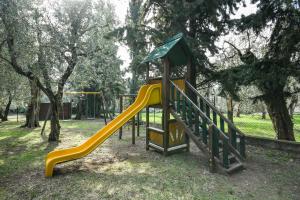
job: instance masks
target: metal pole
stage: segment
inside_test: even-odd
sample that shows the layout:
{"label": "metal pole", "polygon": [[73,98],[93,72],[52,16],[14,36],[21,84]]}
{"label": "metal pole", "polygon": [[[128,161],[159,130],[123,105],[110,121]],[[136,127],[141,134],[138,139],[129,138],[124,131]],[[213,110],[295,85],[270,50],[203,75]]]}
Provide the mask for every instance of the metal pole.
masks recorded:
{"label": "metal pole", "polygon": [[95,106],[95,102],[96,98],[95,97],[95,93],[94,95],[94,120],[95,118],[95,109],[96,111]]}
{"label": "metal pole", "polygon": [[19,110],[17,106],[17,108],[17,123],[18,121],[18,116]]}
{"label": "metal pole", "polygon": [[86,118],[88,118],[88,95],[86,93],[85,97],[86,95]]}
{"label": "metal pole", "polygon": [[[147,106],[146,109],[146,150],[149,150],[149,129],[148,131],[149,123],[149,106]],[[147,63],[146,76],[146,80],[148,85],[149,83],[149,70],[150,72],[149,67],[149,63]]]}

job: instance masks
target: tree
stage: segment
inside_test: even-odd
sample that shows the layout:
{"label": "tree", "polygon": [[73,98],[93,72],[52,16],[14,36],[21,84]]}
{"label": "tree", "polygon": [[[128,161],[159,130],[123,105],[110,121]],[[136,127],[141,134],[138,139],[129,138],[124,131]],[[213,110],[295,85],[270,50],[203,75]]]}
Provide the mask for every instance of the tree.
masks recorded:
{"label": "tree", "polygon": [[[154,0],[146,2],[144,10],[146,14],[145,21],[148,25],[147,28],[153,33],[150,38],[156,46],[167,38],[180,32],[184,33],[194,56],[195,60],[192,64],[194,65],[193,70],[192,85],[196,85],[196,78],[200,79],[204,77],[208,78],[212,75],[211,70],[212,64],[209,60],[208,55],[213,55],[218,53],[218,48],[215,43],[219,37],[227,31],[226,28],[228,26],[230,15],[234,13],[238,6],[239,0],[219,1],[208,1],[186,0],[182,1],[170,0]],[[197,85],[200,86],[200,80]]]}
{"label": "tree", "polygon": [[140,64],[146,55],[148,47],[146,39],[149,34],[147,31],[143,22],[144,18],[144,7],[145,3],[141,0],[130,0],[129,3],[129,9],[126,18],[127,18],[126,23],[123,27],[115,28],[107,37],[114,37],[118,39],[122,43],[123,43],[129,47],[129,51],[131,60],[128,70],[127,68],[126,70],[131,73],[131,78],[129,82],[129,89],[131,94],[135,94],[138,90],[138,86],[144,82],[145,78],[145,67],[140,65]]}
{"label": "tree", "polygon": [[[40,4],[34,11],[24,9],[18,2],[5,0],[1,4],[1,18],[6,36],[6,42],[8,50],[7,57],[1,57],[9,64],[20,74],[36,82],[38,87],[46,94],[50,101],[52,110],[51,115],[51,130],[49,136],[49,141],[58,141],[60,133],[60,127],[58,115],[62,100],[64,87],[69,77],[72,73],[75,67],[81,58],[93,53],[97,51],[98,47],[91,46],[92,42],[87,42],[86,37],[91,30],[100,29],[108,24],[97,24],[97,17],[102,17],[93,6],[99,6],[101,4],[103,8],[105,4],[99,0],[100,4],[94,3],[91,1],[69,1],[67,2],[61,1],[53,3],[51,10],[43,8]],[[36,51],[34,61],[39,70],[38,73],[25,65],[18,54],[21,52],[26,55],[25,49],[19,49],[20,41],[24,40],[24,30],[27,23],[32,25],[35,33],[34,41]]]}
{"label": "tree", "polygon": [[[117,55],[118,47],[116,44],[117,40],[113,38],[109,39],[106,37],[108,33],[112,32],[116,24],[114,16],[114,9],[108,4],[108,8],[104,8],[98,11],[102,17],[97,20],[97,23],[102,24],[106,24],[108,25],[100,29],[95,29],[87,34],[87,40],[91,46],[94,46],[98,48],[97,52],[86,56],[81,59],[70,78],[70,83],[68,86],[68,90],[85,91],[99,91],[103,93],[103,95],[97,96],[97,102],[101,102],[102,108],[107,107],[111,113],[115,113],[115,100],[120,93],[120,92],[124,90],[124,82],[122,79],[122,73],[120,67],[122,63]],[[77,99],[77,108],[82,109],[81,101]],[[81,119],[81,112],[78,112],[77,119]]]}
{"label": "tree", "polygon": [[300,91],[298,87],[291,90],[287,86],[291,77],[300,82],[300,68],[299,70],[300,58],[299,54],[300,50],[300,36],[299,32],[300,28],[299,18],[300,20],[299,1],[278,1],[273,0],[263,1],[256,0],[251,3],[257,3],[258,9],[256,13],[233,21],[238,31],[243,32],[248,31],[252,31],[258,36],[266,33],[264,37],[267,37],[263,55],[259,56],[249,48],[241,50],[233,44],[230,44],[236,51],[242,63],[242,64],[233,68],[220,71],[217,74],[217,79],[221,80],[225,86],[227,90],[234,94],[238,90],[240,86],[247,85],[253,85],[257,87],[261,93],[257,98],[265,103],[275,131],[278,139],[289,140],[295,141],[293,123],[289,114],[286,101],[289,96]]}
{"label": "tree", "polygon": [[17,100],[22,97],[23,99],[26,95],[27,90],[25,86],[27,86],[26,82],[23,77],[21,77],[7,66],[6,63],[0,61],[0,118],[2,122],[8,120],[8,116],[13,100]]}

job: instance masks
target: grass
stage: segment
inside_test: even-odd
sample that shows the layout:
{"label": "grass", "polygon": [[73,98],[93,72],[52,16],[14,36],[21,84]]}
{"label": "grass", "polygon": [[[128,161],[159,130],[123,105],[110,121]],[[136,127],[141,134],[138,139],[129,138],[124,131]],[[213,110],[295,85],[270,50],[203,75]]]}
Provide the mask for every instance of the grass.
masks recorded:
{"label": "grass", "polygon": [[[241,115],[241,117],[236,117],[234,118],[234,122],[239,129],[243,132],[248,135],[266,137],[271,138],[275,138],[275,134],[272,123],[269,117],[268,116],[266,120],[262,119],[260,115]],[[294,132],[296,140],[300,142],[300,115],[294,115],[294,120],[293,118],[294,126]]]}
{"label": "grass", "polygon": [[[78,160],[61,164],[57,166],[59,174],[51,178],[44,178],[44,159],[48,152],[53,150],[75,146],[83,142],[100,128],[104,126],[103,122],[98,120],[84,121],[61,121],[62,128],[61,135],[61,142],[54,144],[49,144],[45,138],[40,136],[40,128],[32,130],[19,128],[20,123],[12,122],[0,123],[0,199],[129,199],[266,199],[297,199],[300,194],[300,160],[293,154],[277,151],[267,150],[251,147],[247,147],[247,169],[231,176],[216,173],[212,174],[208,172],[208,163],[204,156],[195,146],[191,145],[191,152],[187,152],[165,157],[153,151],[145,151],[145,129],[141,129],[141,137],[136,137],[136,145],[131,145],[131,131],[124,127],[124,139],[120,141],[115,134],[88,156]],[[49,126],[45,131],[49,133]]]}
{"label": "grass", "polygon": [[[271,138],[275,138],[275,133],[273,128],[272,123],[269,117],[265,119],[261,119],[261,115],[242,115],[239,117],[234,117],[234,122],[237,127],[245,134],[247,135],[264,137]],[[294,115],[294,120],[293,118],[294,126],[294,132],[296,140],[300,142],[300,115],[298,114],[299,115]],[[161,123],[161,119],[162,115],[161,113],[150,113],[149,117],[149,121],[152,123],[156,122],[157,123]],[[141,117],[143,121],[146,121],[146,114],[142,112],[142,117]]]}

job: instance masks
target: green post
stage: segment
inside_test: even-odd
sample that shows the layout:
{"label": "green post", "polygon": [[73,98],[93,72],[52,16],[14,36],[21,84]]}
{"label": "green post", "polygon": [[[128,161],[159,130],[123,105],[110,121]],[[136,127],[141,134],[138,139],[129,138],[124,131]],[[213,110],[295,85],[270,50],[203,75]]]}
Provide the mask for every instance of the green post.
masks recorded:
{"label": "green post", "polygon": [[229,166],[229,161],[228,156],[229,152],[228,147],[228,141],[229,140],[225,139],[223,141],[223,166],[226,168],[230,167]]}
{"label": "green post", "polygon": [[224,121],[220,116],[220,128],[223,133],[225,133],[225,130]]}
{"label": "green post", "polygon": [[211,173],[214,173],[216,170],[215,158],[213,157],[215,157],[214,146],[213,142],[214,140],[214,131],[212,126],[210,126],[208,130],[209,137],[209,139],[210,137],[208,146],[209,152],[209,169]]}
{"label": "green post", "polygon": [[246,157],[245,146],[245,136],[241,135],[240,138],[240,150],[239,148],[241,156],[245,158]]}
{"label": "green post", "polygon": [[174,95],[175,97],[175,87],[172,83],[171,85],[171,93],[170,98],[171,96],[171,102],[174,107],[175,98]]}
{"label": "green post", "polygon": [[195,134],[199,136],[200,136],[199,125],[200,125],[199,122],[199,111],[197,110],[195,110]]}
{"label": "green post", "polygon": [[237,140],[236,130],[235,130],[231,128],[229,129],[231,129],[230,132],[230,137],[231,145],[235,148],[237,148],[237,144],[236,140]]}
{"label": "green post", "polygon": [[217,126],[217,115],[215,111],[213,111],[213,121],[216,126]]}
{"label": "green post", "polygon": [[181,106],[180,93],[177,89],[176,91],[176,95],[177,103],[177,112],[180,113],[181,111],[181,107],[180,109]]}
{"label": "green post", "polygon": [[219,133],[217,128],[215,127],[213,127],[213,141],[214,155],[217,157],[219,157]]}
{"label": "green post", "polygon": [[207,117],[211,119],[210,113],[210,109],[209,105],[206,104],[205,109]]}
{"label": "green post", "polygon": [[188,108],[188,123],[189,127],[192,127],[193,123],[192,110],[192,104],[189,102],[187,102]]}
{"label": "green post", "polygon": [[204,104],[203,99],[200,98],[200,106],[199,106],[201,111],[204,111]]}
{"label": "green post", "polygon": [[183,95],[182,102],[182,117],[185,122],[186,120],[186,100],[184,96]]}
{"label": "green post", "polygon": [[207,126],[206,119],[203,119],[202,126],[202,139],[204,144],[207,144],[207,140],[208,132]]}

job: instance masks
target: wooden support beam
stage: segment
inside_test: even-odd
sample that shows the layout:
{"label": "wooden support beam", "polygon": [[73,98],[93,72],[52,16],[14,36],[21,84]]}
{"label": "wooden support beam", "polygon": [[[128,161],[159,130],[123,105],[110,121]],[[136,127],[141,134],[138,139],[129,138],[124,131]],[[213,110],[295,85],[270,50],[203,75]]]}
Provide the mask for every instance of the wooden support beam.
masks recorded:
{"label": "wooden support beam", "polygon": [[146,110],[146,150],[149,150],[149,129],[148,131],[149,123],[149,108],[147,105]]}
{"label": "wooden support beam", "polygon": [[132,143],[134,146],[135,142],[135,115],[132,119]]}
{"label": "wooden support beam", "polygon": [[162,94],[163,118],[163,129],[165,133],[163,139],[163,143],[164,153],[165,157],[168,153],[169,139],[169,129],[170,107],[170,101],[169,103],[170,97],[170,63],[167,57],[163,60],[163,64],[164,70],[163,69],[162,88]]}
{"label": "wooden support beam", "polygon": [[140,112],[138,112],[137,117],[137,135],[139,138],[140,134]]}
{"label": "wooden support beam", "polygon": [[[148,131],[149,123],[149,106],[147,106],[146,109],[146,150],[149,150],[149,129]],[[146,83],[149,83],[149,73],[150,69],[149,71],[150,67],[148,62],[146,65]]]}
{"label": "wooden support beam", "polygon": [[[119,107],[120,115],[123,111],[123,97],[121,94],[119,97],[120,105],[119,103]],[[119,130],[119,139],[122,139],[123,127],[121,126]]]}
{"label": "wooden support beam", "polygon": [[[191,56],[187,65],[187,71],[185,75],[185,80],[190,83],[193,87],[196,87],[196,73],[195,66],[193,64]],[[197,95],[193,93],[193,91],[189,89],[190,88],[186,85],[185,84],[185,88],[187,96],[197,105]],[[189,151],[189,146],[190,140],[188,134],[185,134],[187,145],[188,143],[188,149]],[[196,119],[199,116],[195,116]]]}

